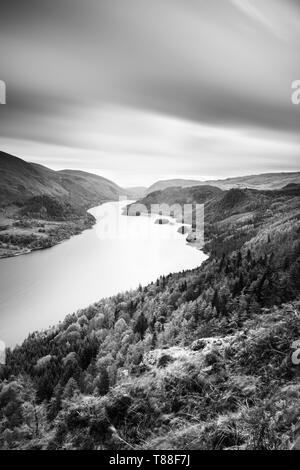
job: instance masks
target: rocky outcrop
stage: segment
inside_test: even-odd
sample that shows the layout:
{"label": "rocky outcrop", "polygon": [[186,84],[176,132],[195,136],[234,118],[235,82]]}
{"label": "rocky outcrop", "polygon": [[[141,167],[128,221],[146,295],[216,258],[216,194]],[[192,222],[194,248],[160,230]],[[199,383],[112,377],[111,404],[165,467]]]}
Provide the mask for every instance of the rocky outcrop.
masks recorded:
{"label": "rocky outcrop", "polygon": [[168,224],[169,224],[169,220],[165,218],[160,218],[155,220],[155,224],[163,225]]}
{"label": "rocky outcrop", "polygon": [[177,231],[179,232],[177,233],[183,234],[183,235],[188,233],[189,232],[189,228],[186,226],[182,226],[180,227],[179,227]]}

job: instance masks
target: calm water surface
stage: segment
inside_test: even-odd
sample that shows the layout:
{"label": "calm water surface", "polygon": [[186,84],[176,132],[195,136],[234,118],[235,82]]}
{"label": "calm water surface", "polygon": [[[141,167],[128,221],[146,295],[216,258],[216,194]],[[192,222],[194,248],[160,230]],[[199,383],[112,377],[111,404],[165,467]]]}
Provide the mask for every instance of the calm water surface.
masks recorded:
{"label": "calm water surface", "polygon": [[185,240],[185,236],[177,233],[179,225],[172,221],[167,225],[154,224],[158,216],[125,217],[122,212],[125,202],[110,202],[89,210],[96,217],[97,222],[93,228],[54,247],[17,257],[0,260],[0,339],[10,346],[20,343],[30,332],[46,328],[63,320],[65,316],[102,298],[136,287],[140,284],[146,285],[160,276],[199,266],[207,258],[202,252],[188,245]]}

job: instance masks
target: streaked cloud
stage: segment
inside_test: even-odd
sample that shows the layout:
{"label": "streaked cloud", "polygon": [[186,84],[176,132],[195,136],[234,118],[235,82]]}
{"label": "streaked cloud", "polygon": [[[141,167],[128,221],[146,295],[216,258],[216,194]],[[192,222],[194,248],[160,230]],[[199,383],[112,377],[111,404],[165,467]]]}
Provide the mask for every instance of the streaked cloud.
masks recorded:
{"label": "streaked cloud", "polygon": [[264,3],[259,1],[255,6],[254,0],[230,0],[238,9],[251,18],[256,22],[260,23],[260,24],[273,33],[281,39],[283,37],[282,32],[279,28],[277,29],[275,24],[271,21],[267,15],[263,13],[259,7]]}
{"label": "streaked cloud", "polygon": [[300,6],[296,0],[232,0],[225,2],[218,0],[151,0],[52,0],[28,0],[24,2],[2,0],[0,22],[1,79],[7,82],[7,105],[0,107],[0,146],[5,150],[56,168],[69,167],[84,168],[108,175],[122,184],[143,184],[171,175],[223,176],[264,171],[299,169],[300,131],[300,107],[291,105],[291,82],[300,77],[299,49],[300,37]]}
{"label": "streaked cloud", "polygon": [[225,175],[237,176],[254,172],[283,171],[297,170],[300,145],[298,137],[291,133],[242,127],[218,126],[140,110],[110,105],[100,110],[81,115],[81,120],[75,115],[73,120],[64,127],[64,138],[68,144],[11,139],[0,138],[0,148],[24,156],[27,160],[42,163],[55,169],[70,167],[97,173],[116,180],[121,185],[135,185],[138,181],[147,185],[158,179],[186,175],[203,179],[216,177],[221,178]]}

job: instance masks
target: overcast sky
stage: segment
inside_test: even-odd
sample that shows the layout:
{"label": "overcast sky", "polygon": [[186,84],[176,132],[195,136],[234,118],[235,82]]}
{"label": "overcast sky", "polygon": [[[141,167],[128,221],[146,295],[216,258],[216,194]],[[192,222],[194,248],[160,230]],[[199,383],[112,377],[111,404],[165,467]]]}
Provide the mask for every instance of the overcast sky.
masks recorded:
{"label": "overcast sky", "polygon": [[157,180],[171,177],[216,178],[273,171],[300,171],[300,107],[291,103],[291,82],[300,78],[300,0],[21,0],[1,0],[0,15],[0,78],[7,84],[7,105],[0,105],[0,149],[55,169],[74,168],[95,172],[112,179],[122,185],[148,185]]}

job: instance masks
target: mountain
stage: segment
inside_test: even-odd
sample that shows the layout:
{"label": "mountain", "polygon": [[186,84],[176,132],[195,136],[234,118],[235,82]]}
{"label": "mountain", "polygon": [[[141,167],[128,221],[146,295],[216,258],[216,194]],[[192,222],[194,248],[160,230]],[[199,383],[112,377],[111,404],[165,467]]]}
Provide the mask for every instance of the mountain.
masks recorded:
{"label": "mountain", "polygon": [[147,191],[147,188],[142,186],[139,186],[135,187],[131,187],[125,188],[127,195],[130,199],[139,199],[145,196]]}
{"label": "mountain", "polygon": [[93,174],[81,171],[73,170],[64,170],[58,172],[61,178],[61,184],[68,192],[70,198],[77,203],[80,204],[84,203],[85,206],[92,204],[98,204],[99,202],[117,200],[122,195],[126,195],[126,191],[111,181],[103,177]]}
{"label": "mountain", "polygon": [[90,207],[105,201],[118,199],[119,195],[123,195],[125,191],[113,182],[100,176],[81,171],[71,170],[55,171],[41,165],[27,162],[17,157],[0,152],[0,177],[1,181],[0,194],[0,206],[9,205],[16,202],[23,202],[30,197],[37,196],[46,195],[50,197],[62,199],[77,207]]}
{"label": "mountain", "polygon": [[173,179],[156,182],[147,189],[147,194],[148,194],[154,191],[161,190],[174,186],[187,187],[199,185],[211,185],[219,187],[221,189],[241,188],[260,189],[262,190],[267,189],[279,189],[289,184],[300,184],[300,172],[288,172],[286,173],[270,173],[238,177],[216,180],[209,180],[205,181],[182,179]]}
{"label": "mountain", "polygon": [[163,190],[169,187],[186,187],[200,185],[204,184],[205,183],[198,180],[178,179],[170,179],[168,180],[162,180],[157,182],[153,184],[147,189],[146,194],[149,194],[156,191]]}
{"label": "mountain", "polygon": [[229,178],[222,180],[218,180],[210,181],[210,184],[214,184],[222,189],[239,188],[245,188],[261,190],[271,190],[280,189],[289,184],[300,184],[300,172],[284,172],[280,173],[269,173],[263,174]]}
{"label": "mountain", "polygon": [[16,157],[0,152],[0,177],[1,181],[0,192],[0,206],[7,205],[16,201],[28,198],[36,195],[45,194],[54,197],[67,197],[67,190],[62,187],[58,178],[55,172],[39,165],[30,164]]}

